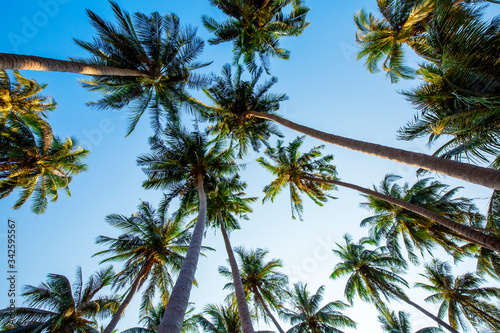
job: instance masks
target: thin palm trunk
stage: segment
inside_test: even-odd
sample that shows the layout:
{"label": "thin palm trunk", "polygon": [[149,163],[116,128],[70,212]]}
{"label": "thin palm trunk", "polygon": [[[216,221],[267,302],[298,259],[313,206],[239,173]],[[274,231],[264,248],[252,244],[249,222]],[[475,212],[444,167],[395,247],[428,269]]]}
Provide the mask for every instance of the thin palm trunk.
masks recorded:
{"label": "thin palm trunk", "polygon": [[110,321],[107,326],[102,333],[112,333],[125,311],[130,302],[142,283],[143,279],[146,277],[149,272],[150,271],[146,269],[142,274],[138,274],[129,291],[127,295]]}
{"label": "thin palm trunk", "polygon": [[257,288],[256,287],[253,291],[258,301],[263,307],[266,313],[271,319],[276,327],[280,333],[285,333],[283,329],[281,327],[278,322],[273,315],[262,296]]}
{"label": "thin palm trunk", "polygon": [[174,286],[159,327],[158,333],[180,333],[185,313],[188,305],[190,294],[193,284],[202,245],[202,241],[206,223],[206,215],[207,211],[206,198],[204,190],[203,175],[199,173],[198,178],[199,208],[199,212],[190,243],[178,277]]}
{"label": "thin palm trunk", "polygon": [[126,76],[150,77],[147,73],[138,70],[126,69],[86,64],[75,62],[35,56],[11,54],[7,53],[0,53],[0,69],[3,70],[10,69],[48,71],[55,72],[64,72],[77,73],[89,75],[103,75]]}
{"label": "thin palm trunk", "polygon": [[348,138],[335,135],[316,130],[290,121],[275,115],[252,111],[248,111],[246,114],[259,118],[273,121],[296,131],[325,142],[353,150],[390,160],[443,174],[494,189],[500,189],[500,171],[472,165],[451,160],[403,150]]}
{"label": "thin palm trunk", "polygon": [[222,215],[220,209],[218,213],[220,226],[229,260],[231,268],[237,303],[237,306],[243,333],[254,333],[254,331],[249,310],[244,291],[239,270],[230,242],[229,238],[222,219]]}
{"label": "thin palm trunk", "polygon": [[328,180],[308,176],[303,179],[336,185],[349,188],[371,196],[395,205],[402,208],[413,212],[429,219],[459,234],[464,236],[464,240],[471,242],[489,249],[498,253],[500,253],[500,239],[492,235],[487,235],[488,230],[484,228],[484,232],[478,230],[469,226],[458,223],[439,214],[431,211],[419,206],[400,199],[396,198],[371,190],[352,184],[334,180]]}

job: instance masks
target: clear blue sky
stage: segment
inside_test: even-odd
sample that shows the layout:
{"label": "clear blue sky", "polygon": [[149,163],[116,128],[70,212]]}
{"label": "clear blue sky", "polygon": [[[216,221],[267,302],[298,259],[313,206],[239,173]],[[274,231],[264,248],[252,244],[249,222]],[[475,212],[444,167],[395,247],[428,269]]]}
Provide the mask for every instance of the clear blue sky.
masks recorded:
{"label": "clear blue sky", "polygon": [[[104,223],[104,216],[113,213],[128,215],[135,211],[140,199],[157,204],[161,196],[160,191],[144,191],[141,186],[145,176],[136,164],[137,155],[148,152],[147,138],[151,134],[147,119],[143,119],[134,133],[125,139],[126,112],[98,111],[85,106],[85,102],[95,100],[97,95],[86,92],[77,81],[84,76],[62,73],[24,72],[25,76],[49,84],[44,93],[57,99],[58,107],[49,118],[55,134],[62,137],[75,136],[92,153],[86,161],[90,168],[88,172],[75,176],[70,186],[72,198],[62,195],[57,203],[51,203],[46,213],[38,217],[31,213],[28,205],[17,211],[10,210],[18,193],[0,201],[0,232],[1,248],[4,252],[7,217],[18,222],[18,289],[25,284],[39,285],[49,272],[66,275],[73,281],[76,267],[80,264],[86,277],[98,268],[99,259],[90,256],[103,249],[93,243],[98,235],[116,236],[120,233]],[[280,79],[272,91],[279,93],[284,92],[291,98],[282,104],[281,113],[290,120],[332,133],[420,152],[431,153],[425,142],[400,142],[395,139],[397,129],[413,117],[415,112],[397,91],[415,85],[417,80],[392,86],[382,74],[372,75],[365,70],[362,62],[354,60],[357,47],[354,40],[355,28],[352,16],[362,7],[374,12],[375,0],[307,0],[311,9],[308,19],[311,23],[302,36],[282,39],[282,46],[291,51],[291,60],[271,62],[272,73]],[[231,235],[232,244],[271,249],[269,258],[281,258],[292,282],[303,280],[314,291],[321,285],[326,285],[326,301],[342,299],[345,280],[333,281],[328,278],[338,259],[330,252],[337,242],[342,242],[343,233],[351,233],[356,240],[368,232],[359,227],[359,222],[371,213],[359,207],[362,197],[349,189],[341,189],[333,194],[339,199],[330,201],[323,207],[316,206],[306,198],[304,221],[292,221],[290,213],[288,197],[285,192],[273,203],[256,203],[249,221],[242,222],[243,229]],[[85,12],[86,7],[113,22],[113,15],[107,1],[46,0],[4,2],[0,42],[1,52],[26,54],[63,59],[87,56],[71,39],[91,40],[93,32]],[[396,173],[413,183],[416,169],[329,145],[324,151],[335,155],[335,162],[342,180],[369,187],[380,182],[386,173]],[[225,282],[217,273],[217,266],[227,264],[221,236],[209,229],[204,244],[217,249],[200,260],[197,276],[199,287],[194,289],[192,297],[199,311],[205,304],[222,302],[227,293],[221,289]],[[210,36],[200,24],[202,13],[223,21],[224,15],[204,0],[168,1],[119,1],[120,7],[130,12],[175,12],[183,23],[198,26],[199,35],[206,40]],[[262,198],[262,188],[272,180],[254,161],[260,154],[252,153],[246,158],[247,167],[242,177],[250,184],[248,194]],[[346,313],[359,324],[358,332],[380,332],[374,308],[358,300]],[[229,45],[207,46],[200,60],[215,62],[204,71],[219,73],[223,64],[233,59]],[[441,176],[440,180],[453,186],[463,186],[460,195],[483,199],[490,195],[491,190]],[[118,326],[120,330],[136,326],[138,319],[138,302],[133,302]],[[412,310],[414,330],[432,323]],[[0,308],[7,304],[7,287],[2,277],[0,285]],[[412,267],[407,278],[411,285],[418,280],[419,268]],[[474,269],[472,262],[464,262],[454,271],[461,272]],[[409,292],[416,302],[423,304],[424,292]],[[286,141],[293,140],[298,134],[282,128]],[[305,149],[320,143],[312,139],[306,139]],[[398,302],[390,305],[394,310],[409,309]],[[0,260],[0,268],[6,272],[6,254]],[[484,199],[477,204],[484,211],[487,205]],[[436,312],[436,306],[428,305],[432,312]]]}

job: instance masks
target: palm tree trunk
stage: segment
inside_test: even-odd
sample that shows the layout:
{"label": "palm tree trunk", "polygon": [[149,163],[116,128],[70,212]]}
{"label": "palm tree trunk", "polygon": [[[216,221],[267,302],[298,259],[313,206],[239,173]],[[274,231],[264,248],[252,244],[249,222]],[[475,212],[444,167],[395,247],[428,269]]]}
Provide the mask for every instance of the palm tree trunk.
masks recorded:
{"label": "palm tree trunk", "polygon": [[112,333],[125,311],[130,302],[142,283],[143,280],[147,275],[149,271],[148,269],[147,271],[142,273],[137,276],[130,289],[127,295],[110,321],[107,326],[102,333]]}
{"label": "palm tree trunk", "polygon": [[237,301],[237,306],[243,333],[254,333],[254,331],[249,310],[244,291],[238,266],[232,249],[228,235],[224,225],[224,223],[220,209],[219,208],[218,214],[220,226],[229,260],[233,279],[233,283],[235,288],[235,293]]}
{"label": "palm tree trunk", "polygon": [[271,319],[276,327],[280,333],[285,333],[283,329],[281,327],[278,322],[273,315],[262,296],[256,287],[253,291],[259,302],[263,307],[266,313]]}
{"label": "palm tree trunk", "polygon": [[173,288],[157,333],[180,333],[184,317],[188,304],[190,295],[201,250],[206,221],[206,216],[207,210],[203,179],[203,175],[199,173],[198,178],[199,208],[199,212],[190,243],[184,260],[176,282]]}
{"label": "palm tree trunk", "polygon": [[389,290],[392,293],[400,299],[417,309],[427,316],[435,321],[440,325],[445,328],[449,331],[453,333],[460,333],[455,329],[441,319],[434,315],[417,304],[411,301],[406,297],[404,297],[393,292]]}
{"label": "palm tree trunk", "polygon": [[103,75],[126,76],[151,77],[148,74],[138,70],[126,69],[86,64],[76,62],[26,55],[21,55],[5,53],[0,53],[0,69],[37,70],[41,71],[64,72],[77,73],[89,75]]}
{"label": "palm tree trunk", "polygon": [[429,219],[459,234],[464,236],[464,240],[469,241],[489,249],[498,253],[500,253],[500,239],[492,235],[485,233],[489,230],[484,229],[484,232],[463,224],[458,223],[439,214],[431,211],[419,206],[400,199],[396,198],[371,190],[352,184],[334,180],[329,180],[306,176],[306,180],[332,184],[356,190],[360,192],[390,203],[402,208],[413,212]]}
{"label": "palm tree trunk", "polygon": [[323,132],[304,126],[295,123],[275,115],[252,111],[248,111],[246,114],[259,118],[273,121],[296,131],[325,142],[386,159],[436,172],[494,189],[500,189],[500,171],[481,167],[459,162],[404,150],[361,141],[347,138]]}

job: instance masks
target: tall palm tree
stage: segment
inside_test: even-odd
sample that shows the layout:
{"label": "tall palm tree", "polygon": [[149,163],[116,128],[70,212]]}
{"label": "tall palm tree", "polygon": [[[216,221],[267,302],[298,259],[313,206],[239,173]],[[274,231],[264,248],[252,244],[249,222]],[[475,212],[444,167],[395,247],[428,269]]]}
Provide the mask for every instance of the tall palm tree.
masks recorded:
{"label": "tall palm tree", "polygon": [[500,311],[497,305],[490,302],[490,298],[496,300],[500,299],[500,288],[488,287],[479,287],[485,280],[471,273],[467,273],[456,278],[451,274],[451,266],[447,263],[435,259],[429,264],[425,265],[425,274],[419,274],[430,282],[428,283],[416,283],[415,286],[434,293],[425,299],[434,303],[441,302],[439,313],[439,317],[443,318],[447,313],[450,324],[457,330],[460,326],[466,331],[468,327],[464,317],[476,328],[479,326],[486,326],[493,331],[500,331]]}
{"label": "tall palm tree", "polygon": [[[157,333],[163,314],[165,310],[165,305],[161,303],[149,309],[141,319],[140,322],[146,327],[135,327],[122,331],[122,333]],[[193,315],[192,317],[186,318],[183,322],[181,333],[198,333],[199,331],[197,325],[197,320]],[[194,307],[190,307],[186,314],[186,315],[194,311]]]}
{"label": "tall palm tree", "polygon": [[[202,21],[207,30],[216,36],[208,41],[212,45],[232,41],[236,64],[242,55],[243,61],[252,73],[258,70],[255,60],[257,54],[260,58],[261,62],[268,73],[270,69],[269,56],[288,60],[290,52],[279,47],[279,39],[284,36],[299,36],[310,23],[305,20],[309,9],[302,0],[254,0],[250,1],[242,0],[209,0],[212,5],[222,10],[230,19],[221,23],[206,15],[202,16]],[[283,13],[288,6],[292,6],[289,14]]]}
{"label": "tall palm tree", "polygon": [[333,272],[330,277],[334,279],[345,276],[349,276],[345,289],[344,294],[351,304],[357,294],[363,301],[375,303],[378,309],[386,308],[382,296],[389,300],[394,299],[402,301],[414,307],[418,310],[444,327],[449,331],[455,333],[459,332],[442,320],[420,306],[410,300],[406,295],[400,285],[408,287],[408,283],[399,275],[407,266],[405,261],[390,254],[386,248],[380,247],[373,250],[366,249],[363,241],[357,244],[352,242],[351,236],[345,235],[344,238],[347,245],[343,246],[337,244],[337,248],[332,251],[339,256],[342,261],[335,266]]}
{"label": "tall palm tree", "polygon": [[[467,241],[467,239],[447,228],[443,228],[430,220],[405,209],[369,195],[364,195],[369,201],[361,204],[376,214],[361,221],[361,226],[370,226],[370,236],[375,239],[386,239],[387,246],[394,255],[401,257],[401,241],[407,251],[409,259],[414,263],[418,263],[418,257],[414,250],[419,250],[420,254],[429,253],[434,243],[438,243],[448,250],[453,251],[458,250],[457,246],[447,235]],[[481,224],[484,219],[471,199],[455,196],[459,188],[450,188],[446,185],[438,181],[433,181],[429,178],[421,179],[411,186],[407,182],[402,186],[395,182],[402,178],[388,173],[384,178],[378,188],[373,189],[378,192],[414,204],[434,212],[459,223],[475,227]],[[484,232],[488,231],[483,228]]]}
{"label": "tall palm tree", "polygon": [[452,195],[453,191],[441,197],[433,197],[434,207],[424,200],[416,203],[388,191],[377,192],[352,184],[337,180],[335,167],[327,163],[333,159],[333,155],[321,156],[322,146],[312,148],[308,153],[300,153],[299,149],[303,142],[303,138],[299,137],[285,147],[279,140],[276,148],[268,147],[265,153],[273,163],[269,162],[263,158],[258,158],[258,162],[277,177],[273,182],[264,189],[266,196],[264,200],[268,198],[273,199],[287,185],[291,186],[292,212],[295,204],[297,212],[301,212],[301,199],[298,192],[304,192],[318,203],[326,199],[325,190],[332,189],[334,185],[350,188],[365,194],[377,201],[383,207],[389,207],[401,209],[408,214],[414,214],[412,218],[425,218],[438,223],[439,225],[432,225],[431,231],[426,231],[422,229],[412,230],[415,244],[422,248],[431,247],[430,239],[425,236],[433,236],[443,245],[451,249],[458,250],[455,244],[442,235],[443,232],[487,248],[490,250],[500,252],[500,238],[495,235],[490,234],[490,230],[471,226],[456,222],[450,218],[456,218],[460,221],[464,221],[470,218],[478,220],[479,216],[474,210],[474,206],[466,199],[452,200],[447,197]]}
{"label": "tall palm tree", "polygon": [[[385,308],[378,317],[379,322],[382,324],[382,328],[384,332],[391,333],[411,333],[411,326],[410,315],[403,311],[399,311],[397,315],[394,311],[390,311]],[[439,333],[444,331],[436,327],[427,327],[419,330],[414,333]]]}
{"label": "tall palm tree", "polygon": [[367,58],[365,65],[371,73],[378,71],[379,62],[382,62],[382,67],[393,83],[398,81],[401,78],[409,79],[414,77],[415,71],[404,64],[403,44],[413,45],[414,41],[419,38],[421,34],[425,32],[425,28],[424,24],[435,8],[435,0],[408,0],[404,1],[392,0],[377,0],[378,9],[384,18],[378,20],[373,14],[369,13],[362,9],[353,17],[358,30],[356,33],[356,41],[362,47],[358,54],[358,59]]}
{"label": "tall palm tree", "polygon": [[[263,89],[257,90],[258,94],[252,91],[255,84],[247,83],[238,85],[234,84],[229,66],[225,66],[221,76],[212,87],[215,91],[206,90],[215,105],[211,106],[198,104],[197,108],[203,112],[206,118],[212,119],[219,127],[229,129],[239,134],[242,138],[255,137],[254,133],[258,134],[257,139],[273,134],[265,129],[270,125],[260,125],[264,119],[275,122],[298,132],[331,144],[413,166],[444,174],[488,187],[500,189],[500,171],[490,169],[426,155],[343,137],[316,130],[290,121],[276,115],[280,102],[286,99],[286,95],[276,95],[270,94],[264,95],[277,80],[273,79],[263,85]],[[255,101],[262,96],[269,96],[265,100],[265,109],[258,103],[259,109],[255,110]],[[244,94],[234,89],[235,86],[248,87],[247,93]],[[240,81],[240,76],[238,68],[236,82]],[[257,79],[254,74],[253,80]]]}
{"label": "tall palm tree", "polygon": [[34,80],[25,78],[16,70],[12,72],[14,80],[10,79],[8,74],[4,71],[0,69],[0,119],[5,119],[9,114],[16,119],[26,119],[25,123],[39,120],[41,116],[45,116],[45,112],[54,110],[56,106],[54,99],[39,94],[47,85],[38,83]]}
{"label": "tall palm tree", "polygon": [[149,284],[143,293],[141,308],[147,312],[152,306],[152,300],[155,294],[156,290],[160,290],[162,301],[167,302],[172,282],[171,273],[179,271],[183,260],[183,255],[186,251],[189,235],[188,231],[183,226],[182,220],[174,219],[169,219],[166,214],[166,210],[155,210],[148,202],[142,202],[138,207],[138,211],[129,217],[117,214],[111,214],[106,217],[106,222],[124,232],[123,234],[117,237],[100,236],[96,239],[96,243],[108,246],[109,248],[94,254],[107,256],[100,262],[125,261],[124,267],[117,275],[114,285],[121,288],[130,284],[129,289],[118,310],[113,316],[103,333],[109,333],[113,331],[137,291],[149,280]]}
{"label": "tall palm tree", "polygon": [[138,164],[142,167],[148,178],[142,185],[147,189],[169,189],[170,191],[167,196],[169,200],[177,196],[183,196],[193,192],[197,188],[199,201],[199,211],[187,253],[178,277],[173,289],[161,324],[158,332],[180,332],[184,315],[188,305],[190,293],[200,253],[203,236],[205,228],[207,211],[205,191],[205,180],[209,177],[215,177],[236,172],[238,168],[234,161],[234,154],[231,148],[225,148],[223,140],[208,140],[207,135],[197,130],[191,133],[184,129],[173,125],[165,130],[164,140],[159,137],[150,139],[152,153],[138,157]]}
{"label": "tall palm tree", "polygon": [[28,307],[18,307],[13,310],[8,308],[0,311],[0,325],[10,321],[14,318],[14,328],[2,331],[12,333],[45,332],[73,332],[98,333],[96,320],[108,317],[117,309],[119,302],[117,296],[100,296],[96,295],[105,287],[111,284],[114,277],[112,267],[103,268],[89,277],[88,281],[84,284],[81,267],[77,267],[76,280],[73,286],[65,276],[57,274],[48,274],[47,281],[39,286],[25,285],[22,294]]}
{"label": "tall palm tree", "polygon": [[75,138],[68,138],[64,141],[57,137],[53,136],[50,127],[43,124],[31,128],[22,122],[10,119],[0,123],[0,199],[8,196],[17,188],[22,189],[19,198],[12,208],[18,209],[33,195],[32,211],[38,214],[43,213],[47,208],[48,200],[57,201],[58,197],[58,189],[63,189],[70,196],[68,184],[72,181],[72,176],[86,170],[88,166],[81,162],[90,152],[78,146]]}
{"label": "tall palm tree", "polygon": [[91,53],[92,58],[77,60],[83,63],[134,69],[147,73],[149,77],[117,76],[113,75],[97,76],[83,82],[85,87],[92,91],[99,91],[104,95],[102,99],[90,104],[100,109],[121,109],[133,103],[127,135],[132,132],[144,112],[149,109],[151,113],[151,124],[156,134],[160,134],[165,119],[177,119],[179,103],[187,99],[186,88],[199,88],[208,82],[205,78],[192,72],[209,64],[193,61],[202,53],[204,44],[203,40],[196,36],[196,30],[189,27],[181,27],[179,19],[174,13],[161,16],[157,11],[148,15],[136,12],[132,18],[127,12],[121,10],[116,2],[111,2],[118,24],[114,26],[88,9],[87,12],[92,24],[97,31],[97,36],[92,43],[76,40],[77,44]]}
{"label": "tall palm tree", "polygon": [[[253,295],[253,300],[256,308],[260,310],[264,314],[264,318],[269,317],[280,333],[285,333],[272,313],[271,309],[277,310],[281,308],[281,303],[286,296],[285,289],[288,284],[288,279],[286,275],[277,271],[283,265],[281,260],[277,259],[273,259],[269,261],[265,261],[265,257],[270,251],[262,249],[250,250],[243,247],[238,247],[234,249],[238,256],[241,269],[240,274],[243,287],[247,296]],[[232,272],[224,266],[220,266],[219,271],[222,275],[230,279],[232,278]],[[228,283],[223,289],[235,289],[234,283]]]}
{"label": "tall palm tree", "polygon": [[280,312],[280,316],[285,319],[288,319],[293,326],[286,332],[291,333],[342,333],[343,331],[339,329],[345,327],[356,328],[356,323],[340,311],[350,306],[340,301],[330,302],[322,307],[321,304],[325,289],[324,285],[319,287],[315,294],[311,294],[307,289],[307,284],[295,283],[293,289],[290,293],[290,301],[293,309],[284,308]]}

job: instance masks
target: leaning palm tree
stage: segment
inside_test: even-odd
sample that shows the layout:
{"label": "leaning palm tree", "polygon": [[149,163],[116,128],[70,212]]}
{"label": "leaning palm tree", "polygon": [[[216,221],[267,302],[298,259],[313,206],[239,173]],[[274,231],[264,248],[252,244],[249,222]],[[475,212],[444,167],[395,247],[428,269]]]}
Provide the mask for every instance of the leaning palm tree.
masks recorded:
{"label": "leaning palm tree", "polygon": [[170,332],[180,332],[184,315],[186,311],[198,261],[206,222],[207,207],[204,187],[206,179],[236,172],[238,168],[234,161],[234,154],[231,148],[225,147],[223,140],[208,140],[207,135],[197,130],[191,133],[184,129],[172,124],[164,133],[164,139],[159,137],[150,139],[152,153],[138,157],[138,164],[142,167],[148,178],[142,185],[147,189],[168,189],[167,202],[171,199],[178,196],[182,197],[193,193],[193,189],[198,190],[199,206],[199,211],[185,259],[167,305],[163,319],[159,329],[159,333]]}
{"label": "leaning palm tree", "polygon": [[[279,47],[279,38],[286,36],[299,36],[310,23],[305,20],[309,9],[301,0],[254,0],[250,1],[242,0],[210,0],[211,5],[221,9],[230,19],[221,23],[206,15],[202,17],[203,23],[207,30],[216,36],[208,41],[212,45],[232,41],[236,64],[242,55],[243,61],[252,73],[258,69],[255,60],[257,54],[260,58],[262,63],[268,73],[270,68],[269,56],[288,60],[290,52]],[[283,13],[288,6],[292,6],[289,14]]]}
{"label": "leaning palm tree", "polygon": [[280,312],[281,317],[288,320],[293,326],[286,332],[291,333],[344,333],[339,328],[347,327],[350,328],[356,328],[356,323],[340,311],[350,306],[340,301],[330,302],[322,307],[321,304],[325,289],[324,285],[319,287],[315,294],[311,294],[307,289],[307,284],[296,283],[290,293],[290,301],[292,309],[283,308]]}
{"label": "leaning palm tree", "polygon": [[[411,325],[410,316],[407,312],[399,311],[397,315],[394,311],[390,311],[386,309],[383,309],[378,317],[378,319],[381,324],[383,331],[389,333],[411,333]],[[440,333],[444,331],[436,327],[427,327],[419,330],[414,333]]]}
{"label": "leaning palm tree", "polygon": [[456,330],[461,326],[463,330],[468,331],[467,319],[476,329],[480,326],[485,326],[494,331],[500,331],[500,309],[490,301],[500,299],[500,288],[488,287],[480,287],[485,280],[471,273],[467,273],[455,278],[451,273],[451,266],[447,263],[434,259],[432,263],[425,265],[425,274],[419,274],[430,282],[428,283],[416,283],[415,286],[434,293],[425,299],[434,303],[441,302],[439,313],[439,317],[443,317],[447,314],[450,323]]}
{"label": "leaning palm tree", "polygon": [[421,312],[438,323],[449,331],[455,333],[459,332],[442,320],[420,306],[410,300],[406,295],[400,285],[408,287],[408,283],[399,275],[407,266],[406,262],[402,259],[395,257],[385,248],[381,247],[371,250],[365,248],[365,243],[374,241],[364,241],[357,244],[352,242],[350,235],[343,236],[347,245],[343,246],[337,244],[337,248],[332,251],[339,256],[342,261],[336,265],[333,272],[330,277],[334,279],[345,276],[349,276],[345,289],[344,294],[351,304],[357,294],[364,301],[374,303],[378,309],[384,309],[385,307],[382,296],[389,300],[394,299],[402,301],[414,307]]}
{"label": "leaning palm tree", "polygon": [[31,128],[20,121],[9,119],[4,122],[0,122],[0,199],[8,196],[17,188],[21,189],[20,197],[12,208],[18,209],[33,195],[32,211],[38,214],[43,213],[47,208],[48,200],[57,201],[59,189],[63,189],[70,196],[68,184],[72,181],[72,176],[86,170],[87,166],[81,162],[90,152],[78,146],[75,138],[68,138],[64,141],[52,135],[52,129],[45,123],[39,123]]}
{"label": "leaning palm tree", "polygon": [[[286,296],[285,288],[289,285],[287,276],[277,270],[283,266],[281,260],[273,259],[269,261],[265,261],[265,257],[270,251],[262,249],[250,250],[243,247],[236,247],[235,251],[239,258],[240,268],[240,274],[243,288],[248,298],[253,294],[253,302],[256,309],[260,310],[265,318],[269,317],[280,333],[285,333],[272,313],[271,309],[276,310],[280,309],[283,301]],[[229,279],[232,279],[232,271],[225,267],[220,265],[219,273]],[[234,283],[229,283],[225,285],[224,289],[235,289]]]}
{"label": "leaning palm tree", "polygon": [[0,326],[14,320],[14,327],[2,332],[17,333],[42,332],[71,332],[96,333],[98,328],[95,319],[103,319],[115,312],[119,303],[117,296],[96,296],[102,289],[111,284],[114,277],[112,267],[103,268],[89,277],[88,281],[84,284],[81,267],[77,267],[76,280],[72,286],[65,276],[57,274],[49,274],[47,281],[39,286],[25,285],[22,294],[28,307],[18,307],[14,309],[6,309],[0,310]]}
{"label": "leaning palm tree", "polygon": [[[267,93],[272,85],[276,82],[276,78],[272,78],[259,89],[254,90],[259,73],[254,74],[251,82],[241,81],[241,68],[238,68],[236,78],[232,78],[230,67],[226,65],[223,70],[221,77],[217,78],[211,89],[205,90],[214,103],[213,106],[198,104],[197,108],[204,113],[205,117],[212,120],[219,127],[228,132],[234,132],[248,143],[249,138],[263,138],[272,134],[267,128],[271,125],[262,124],[267,120],[275,122],[296,131],[325,142],[368,154],[444,174],[488,187],[500,189],[500,171],[467,164],[459,162],[426,155],[343,137],[316,130],[287,120],[276,114],[280,102],[286,99],[286,95],[277,95]],[[264,104],[254,103],[264,96]],[[254,109],[258,105],[258,110]],[[232,138],[237,139],[236,135]]]}
{"label": "leaning palm tree", "polygon": [[[122,331],[122,333],[157,333],[163,314],[165,310],[165,305],[161,303],[149,309],[140,320],[140,323],[144,325],[144,327],[135,327]],[[196,317],[192,316],[185,319],[182,326],[181,333],[199,333]],[[194,311],[194,307],[190,307],[186,314],[187,315],[193,311]]]}
{"label": "leaning palm tree", "polygon": [[[266,196],[263,200],[272,199],[288,185],[291,191],[292,207],[292,215],[294,206],[296,211],[301,212],[301,199],[298,192],[304,192],[319,204],[327,198],[324,191],[331,189],[336,185],[353,189],[365,194],[377,201],[381,206],[401,209],[408,214],[412,214],[413,218],[419,218],[424,221],[434,221],[431,231],[416,230],[412,230],[416,245],[423,248],[432,246],[428,237],[433,236],[444,246],[451,249],[458,250],[456,245],[441,234],[446,233],[500,253],[500,238],[491,234],[488,228],[478,228],[451,220],[465,221],[471,219],[480,219],[469,199],[459,199],[454,201],[449,198],[454,192],[450,192],[446,195],[432,197],[435,205],[431,205],[424,200],[421,202],[409,200],[389,191],[374,191],[352,184],[339,181],[336,176],[335,167],[328,163],[334,158],[330,155],[322,157],[320,152],[323,146],[315,147],[306,153],[300,153],[299,149],[304,139],[299,137],[287,146],[283,146],[283,142],[279,140],[276,148],[268,147],[265,153],[270,158],[271,162],[263,158],[258,158],[258,162],[277,177],[272,183],[264,188]],[[436,189],[442,189],[441,185]]]}
{"label": "leaning palm tree", "polygon": [[41,117],[45,116],[47,111],[55,110],[56,104],[53,99],[39,94],[47,85],[38,83],[34,80],[23,77],[17,70],[13,71],[13,81],[5,71],[0,70],[0,121],[10,116],[17,120],[24,119],[25,124],[39,121]]}
{"label": "leaning palm tree", "polygon": [[182,220],[176,219],[169,219],[166,214],[166,210],[155,210],[148,202],[142,202],[138,207],[138,211],[129,217],[117,214],[111,214],[106,217],[106,222],[124,232],[123,234],[117,237],[100,236],[96,239],[96,243],[108,246],[109,248],[94,254],[107,256],[102,262],[119,261],[125,261],[123,269],[118,273],[114,283],[118,288],[130,285],[129,289],[119,308],[103,332],[108,333],[113,331],[137,291],[149,280],[149,284],[143,292],[141,309],[147,312],[152,306],[152,300],[155,296],[156,290],[160,290],[162,301],[167,302],[172,283],[171,273],[179,271],[187,248],[189,233],[183,226]]}
{"label": "leaning palm tree", "polygon": [[[361,226],[370,226],[370,237],[378,240],[385,239],[388,249],[395,255],[401,257],[402,242],[407,251],[409,260],[418,264],[418,257],[415,250],[419,250],[420,254],[429,253],[435,243],[439,244],[449,251],[458,251],[458,247],[448,235],[465,241],[469,241],[467,237],[463,237],[450,229],[438,225],[431,220],[383,200],[369,195],[365,195],[368,201],[361,205],[373,211],[376,215],[366,218],[361,222]],[[433,181],[429,178],[421,179],[411,186],[407,182],[401,187],[396,181],[402,178],[396,175],[389,174],[384,177],[378,188],[374,187],[375,191],[413,204],[441,215],[449,219],[475,228],[481,225],[484,219],[471,199],[455,196],[460,188],[456,187],[451,189],[446,185],[438,181]],[[482,228],[483,232],[488,233],[487,229]]]}

